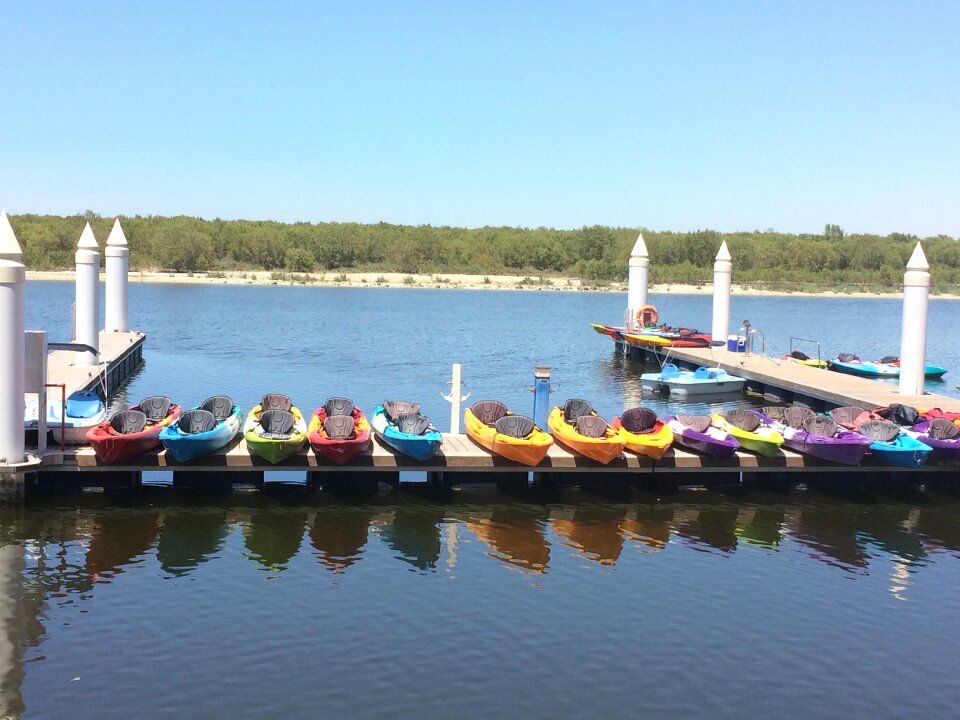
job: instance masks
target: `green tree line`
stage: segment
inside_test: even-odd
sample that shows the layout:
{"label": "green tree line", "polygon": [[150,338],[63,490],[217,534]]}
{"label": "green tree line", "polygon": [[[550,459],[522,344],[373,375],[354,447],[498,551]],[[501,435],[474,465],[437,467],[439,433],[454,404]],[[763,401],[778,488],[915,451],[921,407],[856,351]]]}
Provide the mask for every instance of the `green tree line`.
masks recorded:
{"label": "green tree line", "polygon": [[[131,269],[187,272],[282,270],[294,272],[365,271],[416,273],[518,274],[560,277],[576,276],[598,284],[626,279],[629,255],[638,233],[642,230],[650,257],[651,283],[710,283],[713,261],[722,241],[726,241],[733,259],[735,282],[759,287],[844,289],[858,287],[896,289],[902,281],[905,265],[918,239],[922,240],[936,290],[948,291],[960,288],[960,242],[946,235],[922,238],[897,232],[887,235],[847,234],[837,225],[826,225],[822,234],[787,234],[772,230],[728,233],[706,230],[674,232],[594,226],[577,229],[494,227],[473,228],[345,223],[289,223],[185,217],[120,217],[129,244]],[[75,216],[21,215],[9,217],[32,270],[72,268],[76,243],[87,220],[102,246],[114,221],[89,211]]]}

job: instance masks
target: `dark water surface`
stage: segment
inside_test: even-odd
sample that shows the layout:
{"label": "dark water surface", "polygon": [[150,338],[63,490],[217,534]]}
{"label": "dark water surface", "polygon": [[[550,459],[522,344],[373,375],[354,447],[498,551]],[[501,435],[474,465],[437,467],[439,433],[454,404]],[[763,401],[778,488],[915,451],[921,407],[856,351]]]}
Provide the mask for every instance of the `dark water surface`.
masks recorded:
{"label": "dark water surface", "polygon": [[[424,717],[953,718],[960,693],[960,499],[943,491],[888,495],[749,489],[733,497],[714,491],[607,489],[438,490],[406,482],[401,488],[355,498],[289,486],[211,496],[153,487],[133,496],[83,493],[42,496],[19,508],[0,507],[0,619],[0,708],[27,718],[419,718]],[[387,397],[418,400],[445,430],[450,412],[442,397],[452,362],[461,362],[471,400],[492,396],[529,412],[533,365],[552,365],[558,398],[586,396],[608,417],[639,400],[637,364],[617,356],[587,324],[619,319],[624,297],[600,294],[133,285],[130,322],[148,334],[145,365],[124,391],[132,400],[161,391],[188,405],[225,391],[247,408],[265,392],[284,391],[309,412],[331,394],[348,394],[365,410]],[[766,333],[769,355],[786,353],[790,335],[821,339],[827,356],[851,350],[865,357],[898,351],[899,301],[798,298],[734,298],[732,322],[747,318]],[[69,340],[70,283],[29,283],[28,326],[50,329],[52,340]],[[958,304],[932,302],[928,359],[951,369],[938,391],[954,394],[960,351],[952,339],[960,330]],[[710,297],[654,297],[665,321],[709,328]]]}

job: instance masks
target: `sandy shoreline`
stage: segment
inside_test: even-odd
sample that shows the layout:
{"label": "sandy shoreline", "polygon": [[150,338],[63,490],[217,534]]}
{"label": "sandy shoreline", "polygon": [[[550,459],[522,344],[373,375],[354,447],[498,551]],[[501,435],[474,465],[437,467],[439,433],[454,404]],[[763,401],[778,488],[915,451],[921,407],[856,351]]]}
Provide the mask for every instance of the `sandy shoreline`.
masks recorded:
{"label": "sandy shoreline", "polygon": [[[303,285],[325,287],[365,287],[493,290],[626,293],[626,283],[612,283],[600,286],[575,278],[534,278],[516,275],[421,274],[365,272],[361,273],[300,273],[261,271],[211,273],[180,273],[147,271],[130,273],[130,282],[186,284],[239,285]],[[901,297],[901,291],[886,293],[856,292],[796,292],[764,290],[733,285],[732,292],[739,295],[774,296],[792,296],[859,297],[864,298]],[[649,292],[653,294],[712,294],[712,285],[661,284],[650,286]],[[76,273],[72,271],[26,271],[27,280],[73,281]],[[960,295],[935,295],[931,299],[960,299]]]}

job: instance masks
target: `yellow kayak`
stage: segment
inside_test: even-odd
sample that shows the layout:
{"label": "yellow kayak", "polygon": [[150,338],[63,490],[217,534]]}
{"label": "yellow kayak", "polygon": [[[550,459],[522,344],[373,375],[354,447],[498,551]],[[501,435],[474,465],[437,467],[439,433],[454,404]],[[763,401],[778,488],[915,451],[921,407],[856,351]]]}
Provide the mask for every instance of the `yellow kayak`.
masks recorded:
{"label": "yellow kayak", "polygon": [[300,410],[291,404],[287,396],[279,394],[265,395],[261,403],[253,407],[247,416],[243,429],[248,451],[276,464],[297,453],[303,448],[307,438],[307,427]]}
{"label": "yellow kayak", "polygon": [[467,434],[476,442],[493,453],[516,462],[532,466],[538,465],[542,461],[553,442],[552,437],[537,427],[530,418],[511,413],[501,402],[488,400],[478,402],[464,411],[464,424]]}
{"label": "yellow kayak", "polygon": [[627,449],[638,454],[660,460],[673,441],[673,433],[669,426],[659,419],[651,409],[638,407],[627,410],[619,417],[612,421],[611,426],[617,430]]}
{"label": "yellow kayak", "polygon": [[621,334],[628,344],[640,347],[664,347],[672,345],[674,340],[657,335],[621,332]]}
{"label": "yellow kayak", "polygon": [[776,455],[784,441],[783,436],[778,431],[762,424],[759,418],[754,414],[744,410],[729,411],[726,415],[716,414],[712,416],[712,425],[732,435],[740,444],[742,448],[766,456]]}
{"label": "yellow kayak", "polygon": [[571,399],[562,407],[555,407],[548,416],[547,424],[555,438],[574,451],[598,462],[606,464],[622,455],[625,443],[620,434],[596,413],[587,401]]}

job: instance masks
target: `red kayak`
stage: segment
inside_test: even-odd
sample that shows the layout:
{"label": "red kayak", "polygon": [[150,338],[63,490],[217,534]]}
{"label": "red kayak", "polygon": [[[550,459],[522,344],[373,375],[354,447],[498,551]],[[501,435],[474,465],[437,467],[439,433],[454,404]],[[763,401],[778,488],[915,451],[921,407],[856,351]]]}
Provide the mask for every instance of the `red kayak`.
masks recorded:
{"label": "red kayak", "polygon": [[126,410],[115,413],[109,420],[96,426],[89,431],[86,436],[100,461],[106,464],[113,464],[139,455],[162,445],[159,436],[162,429],[176,421],[181,413],[181,407],[171,403],[170,398],[163,396],[151,396]]}
{"label": "red kayak", "polygon": [[371,446],[370,425],[362,411],[354,406],[350,399],[339,397],[328,398],[325,404],[313,413],[308,428],[308,439],[313,449],[319,454],[340,464],[344,464]]}

